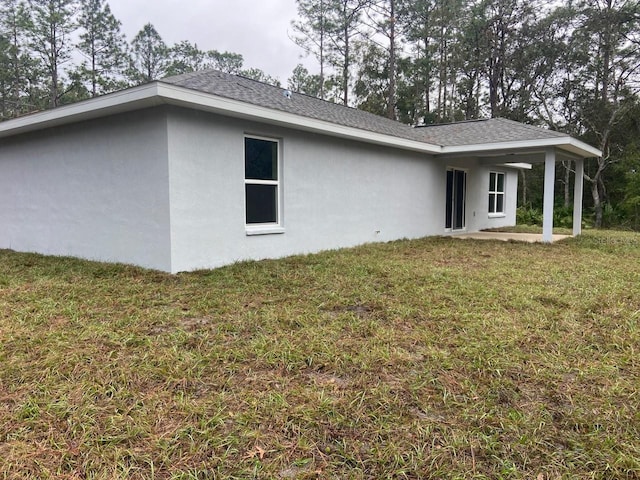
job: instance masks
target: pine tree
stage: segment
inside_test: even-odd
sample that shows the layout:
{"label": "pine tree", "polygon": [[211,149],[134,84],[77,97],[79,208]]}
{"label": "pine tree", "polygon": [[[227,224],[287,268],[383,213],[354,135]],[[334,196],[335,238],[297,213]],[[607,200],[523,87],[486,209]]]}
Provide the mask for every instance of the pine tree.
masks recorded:
{"label": "pine tree", "polygon": [[251,68],[240,71],[239,75],[258,81],[272,85],[280,87],[280,81],[275,77],[269,75],[262,70],[258,68]]}
{"label": "pine tree", "polygon": [[385,105],[383,114],[392,119],[397,119],[396,109],[397,97],[398,63],[398,52],[401,48],[400,33],[398,30],[398,0],[375,0],[370,2],[366,11],[372,30],[372,36],[384,38],[385,44],[381,50],[384,67],[384,75],[386,78],[386,85],[384,89],[384,101]]}
{"label": "pine tree", "polygon": [[291,76],[288,80],[288,88],[293,91],[317,97],[320,97],[321,91],[321,82],[320,75],[313,75],[309,73],[308,69],[301,64],[298,64],[294,69]]}
{"label": "pine tree", "polygon": [[0,5],[0,73],[2,88],[2,119],[10,118],[29,111],[29,105],[25,104],[25,99],[27,92],[27,70],[34,67],[34,62],[25,51],[23,28],[25,23],[25,10],[23,5],[16,0],[1,0]]}
{"label": "pine tree", "polygon": [[302,48],[309,55],[315,56],[319,65],[319,97],[325,99],[325,85],[327,70],[329,51],[328,39],[329,33],[333,28],[329,18],[331,0],[296,0],[298,15],[300,20],[292,22],[292,26],[298,35],[293,38],[294,42]]}
{"label": "pine tree", "polygon": [[84,0],[81,7],[78,24],[82,31],[78,48],[85,58],[78,72],[80,80],[88,83],[91,96],[94,96],[116,90],[124,85],[123,75],[129,63],[127,59],[127,46],[125,38],[121,31],[121,23],[114,16],[105,0]]}
{"label": "pine tree", "polygon": [[174,45],[170,50],[171,62],[167,69],[167,76],[176,75],[201,70],[208,67],[207,62],[206,53],[198,48],[196,44],[192,44],[188,41],[184,40]]}
{"label": "pine tree", "polygon": [[134,38],[132,42],[132,61],[129,76],[134,83],[140,84],[149,82],[165,76],[170,64],[170,51],[153,25],[148,22]]}
{"label": "pine tree", "polygon": [[27,0],[28,14],[24,20],[24,30],[28,46],[33,53],[38,59],[47,76],[49,95],[48,103],[51,108],[60,104],[61,98],[65,93],[62,74],[62,66],[70,60],[73,49],[72,36],[77,27],[75,20],[77,5],[76,0]]}
{"label": "pine tree", "polygon": [[355,63],[354,46],[356,39],[362,35],[363,28],[362,17],[364,10],[369,5],[369,0],[331,0],[329,12],[329,23],[331,27],[328,32],[330,64],[338,71],[334,82],[339,86],[342,103],[349,106],[349,95],[351,87],[351,71]]}
{"label": "pine tree", "polygon": [[215,50],[206,51],[207,68],[212,68],[223,72],[237,75],[242,71],[244,60],[242,55],[240,54],[229,52],[220,52]]}

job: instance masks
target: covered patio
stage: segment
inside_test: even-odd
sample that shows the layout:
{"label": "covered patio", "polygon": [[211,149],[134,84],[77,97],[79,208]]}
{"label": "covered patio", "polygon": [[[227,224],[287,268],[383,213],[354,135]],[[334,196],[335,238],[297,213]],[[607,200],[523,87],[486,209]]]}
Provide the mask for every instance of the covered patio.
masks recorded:
{"label": "covered patio", "polygon": [[[439,158],[473,162],[477,164],[491,166],[503,166],[530,169],[532,164],[544,163],[543,231],[541,241],[547,243],[554,241],[553,229],[555,174],[556,162],[571,161],[574,168],[573,219],[573,236],[580,235],[582,228],[582,217],[584,170],[584,159],[602,156],[601,151],[564,133],[532,126],[500,118],[496,118],[489,121],[471,121],[440,125],[431,125],[420,128],[426,140],[442,145],[442,153]],[[467,235],[462,233],[456,236]]]}
{"label": "covered patio", "polygon": [[[508,164],[512,165],[517,164],[522,168],[531,168],[531,164],[544,163],[543,216],[543,230],[542,235],[530,234],[510,234],[523,241],[550,243],[567,237],[553,234],[554,207],[555,199],[556,162],[571,162],[574,167],[573,212],[573,236],[581,235],[582,229],[582,220],[584,185],[584,159],[601,155],[600,151],[571,137],[569,144],[549,146],[539,150],[531,150],[527,149],[499,154],[497,152],[478,156],[481,163],[487,162],[493,165]],[[486,233],[499,233],[497,232],[482,232]]]}

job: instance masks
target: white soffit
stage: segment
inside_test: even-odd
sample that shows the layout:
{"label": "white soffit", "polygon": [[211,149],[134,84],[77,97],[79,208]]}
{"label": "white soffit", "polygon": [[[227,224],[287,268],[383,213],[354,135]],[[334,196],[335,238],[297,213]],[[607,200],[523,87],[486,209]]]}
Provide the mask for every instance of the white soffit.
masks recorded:
{"label": "white soffit", "polygon": [[568,136],[564,137],[560,137],[530,140],[502,142],[454,146],[445,146],[440,150],[444,154],[480,154],[489,152],[493,153],[497,153],[501,151],[510,151],[538,149],[543,149],[553,147],[570,152],[584,158],[597,157],[603,155],[599,150],[585,143]]}

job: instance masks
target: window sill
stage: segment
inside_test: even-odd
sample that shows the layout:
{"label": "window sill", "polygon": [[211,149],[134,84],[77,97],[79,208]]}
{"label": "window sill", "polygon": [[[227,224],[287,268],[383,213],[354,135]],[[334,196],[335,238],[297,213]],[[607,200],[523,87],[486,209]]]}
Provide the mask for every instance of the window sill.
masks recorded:
{"label": "window sill", "polygon": [[280,234],[285,234],[285,229],[280,226],[273,226],[267,225],[269,226],[246,226],[246,235],[249,236],[261,235]]}
{"label": "window sill", "polygon": [[488,216],[490,218],[502,218],[506,217],[506,214],[504,213],[489,213]]}

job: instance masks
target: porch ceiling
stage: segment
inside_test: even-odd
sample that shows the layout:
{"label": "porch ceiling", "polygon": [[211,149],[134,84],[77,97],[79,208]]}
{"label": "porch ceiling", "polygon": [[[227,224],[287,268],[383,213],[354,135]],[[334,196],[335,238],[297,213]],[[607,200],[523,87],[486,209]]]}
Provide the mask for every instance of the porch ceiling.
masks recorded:
{"label": "porch ceiling", "polygon": [[[529,164],[544,163],[547,149],[524,149],[520,151],[496,152],[491,152],[473,155],[462,156],[462,158],[477,159],[479,163],[485,165]],[[555,148],[556,156],[556,161],[574,161],[583,157]],[[449,155],[450,158],[461,158],[460,155]]]}

